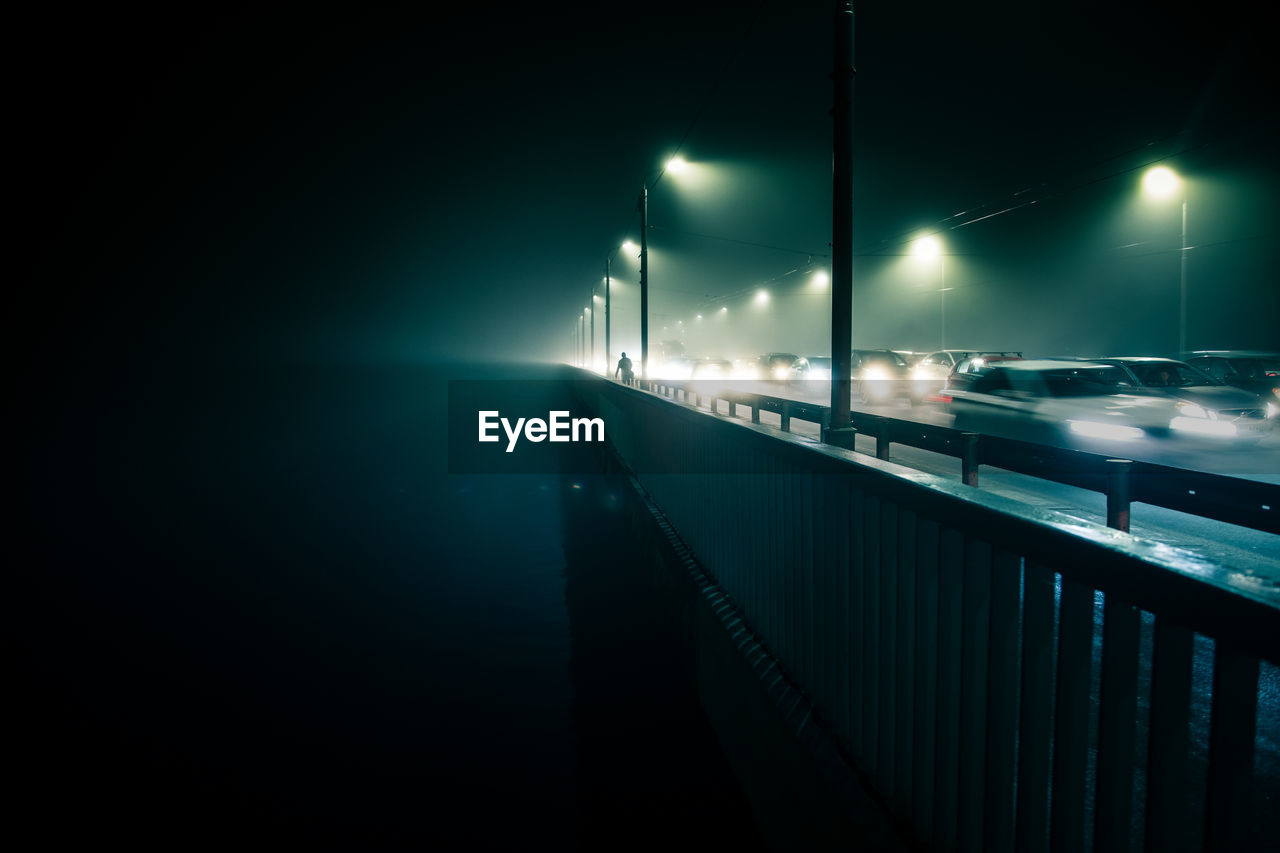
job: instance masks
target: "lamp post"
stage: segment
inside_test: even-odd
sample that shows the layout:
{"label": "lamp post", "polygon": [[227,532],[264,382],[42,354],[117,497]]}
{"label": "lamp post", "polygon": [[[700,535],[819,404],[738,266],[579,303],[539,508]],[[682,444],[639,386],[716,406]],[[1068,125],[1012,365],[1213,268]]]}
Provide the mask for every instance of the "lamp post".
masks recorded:
{"label": "lamp post", "polygon": [[916,239],[913,244],[913,254],[927,259],[934,257],[938,257],[939,277],[940,315],[940,342],[939,349],[945,349],[945,293],[953,288],[945,287],[945,254],[942,250],[942,243],[936,236],[930,235]]}
{"label": "lamp post", "polygon": [[832,362],[829,429],[847,432],[850,425],[853,299],[852,272],[853,259],[852,232],[852,110],[854,69],[854,10],[852,0],[839,0],[835,5],[833,24],[834,35],[832,80],[833,84],[833,104],[831,112],[833,120],[833,224],[831,302],[831,352]]}
{"label": "lamp post", "polygon": [[641,376],[648,379],[648,279],[647,234],[648,186],[646,181],[642,186],[642,192],[638,200],[639,211],[641,219],[640,224],[641,234],[640,241],[640,291],[641,335]]}
{"label": "lamp post", "polygon": [[605,267],[605,358],[604,370],[608,376],[608,366],[612,361],[612,356],[610,332],[610,299],[611,281],[610,266],[612,254],[606,258]]}
{"label": "lamp post", "polygon": [[1187,244],[1187,194],[1185,181],[1169,168],[1162,166],[1157,166],[1147,171],[1143,178],[1143,191],[1154,198],[1168,198],[1181,190],[1181,225],[1179,251],[1180,259],[1179,318],[1178,356],[1187,352],[1186,330],[1187,326],[1187,260],[1189,248]]}

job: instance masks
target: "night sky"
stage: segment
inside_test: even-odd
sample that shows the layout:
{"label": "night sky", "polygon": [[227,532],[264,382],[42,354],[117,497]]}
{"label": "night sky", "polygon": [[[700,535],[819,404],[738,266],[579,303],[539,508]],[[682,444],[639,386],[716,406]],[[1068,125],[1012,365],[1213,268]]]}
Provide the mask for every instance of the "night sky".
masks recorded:
{"label": "night sky", "polygon": [[[219,13],[167,18],[139,12],[40,15],[17,23],[8,109],[23,286],[10,289],[18,361],[43,369],[66,356],[160,360],[568,358],[575,320],[621,240],[638,238],[637,193],[675,150],[705,170],[700,186],[661,176],[650,195],[653,335],[708,308],[744,306],[757,287],[771,288],[773,314],[687,344],[694,350],[787,348],[826,355],[828,298],[795,287],[804,272],[830,263],[831,4],[659,4],[591,10],[543,5],[409,13]],[[1255,13],[1242,4],[1220,4],[1191,16],[1158,4],[1111,3],[1060,10],[1025,4],[860,4],[855,43],[855,343],[927,350],[938,342],[937,273],[904,263],[911,236],[937,231],[945,240],[949,343],[1049,353],[1164,352],[1176,346],[1178,211],[1142,200],[1138,183],[1143,165],[1161,161],[1189,177],[1191,347],[1276,347],[1280,318],[1271,241],[1277,227],[1275,92]],[[635,345],[637,262],[626,252],[615,254],[615,340]]]}

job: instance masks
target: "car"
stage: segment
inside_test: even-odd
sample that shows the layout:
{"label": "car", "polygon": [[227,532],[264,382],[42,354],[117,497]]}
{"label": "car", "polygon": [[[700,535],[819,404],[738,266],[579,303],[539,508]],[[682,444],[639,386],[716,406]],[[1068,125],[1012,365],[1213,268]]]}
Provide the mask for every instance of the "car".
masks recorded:
{"label": "car", "polygon": [[1207,374],[1216,380],[1260,395],[1275,409],[1280,409],[1280,353],[1260,351],[1232,350],[1193,351],[1184,355],[1183,361]]}
{"label": "car", "polygon": [[793,353],[773,352],[762,355],[758,359],[758,378],[766,380],[788,383],[805,379],[809,365],[806,359]]}
{"label": "car", "polygon": [[954,427],[962,431],[999,435],[1037,443],[1101,450],[1149,438],[1166,438],[1177,433],[1176,419],[1188,416],[1180,402],[1167,396],[1145,393],[1134,387],[1128,373],[1119,366],[1096,362],[1041,359],[1012,359],[983,367],[966,387],[954,387],[948,390],[948,409],[954,416]]}
{"label": "car", "polygon": [[806,377],[806,379],[827,381],[831,380],[833,359],[829,357],[815,357],[811,356],[806,358],[809,366]]}
{"label": "car", "polygon": [[697,359],[684,355],[669,357],[658,367],[654,371],[655,378],[671,380],[683,380],[691,378],[692,372]]}
{"label": "car", "polygon": [[947,380],[961,361],[980,356],[1005,357],[1022,357],[1022,352],[1006,351],[989,351],[973,349],[945,349],[924,354],[912,364],[910,372],[911,379],[910,388],[912,402],[921,402],[944,387]]}
{"label": "car", "polygon": [[1239,438],[1264,437],[1274,425],[1278,408],[1254,392],[1222,383],[1186,363],[1167,357],[1100,357],[1091,361],[1119,366],[1127,372],[1134,387],[1147,393],[1163,395],[1178,401],[1183,414],[1175,428],[1193,432]]}
{"label": "car", "polygon": [[727,379],[732,375],[733,365],[731,361],[722,358],[704,357],[696,360],[692,367],[691,375],[693,379]]}
{"label": "car", "polygon": [[896,400],[910,401],[910,388],[908,382],[908,363],[900,353],[890,349],[856,349],[851,352],[850,372],[852,383],[852,394],[860,401],[866,403],[884,403]]}
{"label": "car", "polygon": [[925,399],[931,398],[941,402],[950,402],[949,392],[953,390],[967,388],[980,376],[1002,362],[1023,360],[1021,355],[990,355],[970,356],[959,361],[946,379],[942,389],[935,395],[931,395]]}

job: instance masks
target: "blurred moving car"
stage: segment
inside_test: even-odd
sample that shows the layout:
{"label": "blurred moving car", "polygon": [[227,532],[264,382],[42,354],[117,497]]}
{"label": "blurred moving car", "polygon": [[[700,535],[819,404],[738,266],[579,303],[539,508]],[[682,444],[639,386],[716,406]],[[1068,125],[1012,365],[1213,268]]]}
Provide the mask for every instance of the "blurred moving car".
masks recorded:
{"label": "blurred moving car", "polygon": [[806,359],[809,365],[806,378],[812,380],[818,380],[829,381],[831,378],[833,358],[827,357],[807,357]]}
{"label": "blurred moving car", "polygon": [[1260,395],[1268,402],[1280,408],[1280,353],[1259,351],[1229,350],[1199,351],[1185,354],[1184,361],[1219,381]]}
{"label": "blurred moving car", "polygon": [[1182,413],[1173,428],[1191,432],[1241,438],[1265,436],[1273,426],[1280,406],[1251,391],[1222,383],[1186,363],[1172,359],[1151,357],[1105,357],[1089,361],[1119,366],[1128,373],[1133,385],[1148,393],[1164,395],[1178,401]]}
{"label": "blurred moving car", "polygon": [[920,402],[942,389],[958,364],[966,359],[982,356],[999,357],[1022,357],[1022,351],[992,351],[956,349],[946,349],[925,354],[912,364],[910,373],[911,379],[910,389],[912,402]]}
{"label": "blurred moving car", "polygon": [[704,357],[696,360],[692,366],[691,379],[727,379],[731,377],[733,370],[733,364],[728,359],[709,357]]}
{"label": "blurred moving car", "polygon": [[898,352],[888,349],[854,349],[851,354],[851,365],[852,395],[863,403],[883,403],[898,399],[910,401],[910,388],[908,382],[908,365],[906,359]]}
{"label": "blurred moving car", "polygon": [[1189,417],[1181,402],[1166,396],[1141,392],[1134,386],[1128,372],[1116,365],[1094,362],[1022,359],[995,363],[977,373],[967,387],[951,387],[949,409],[955,415],[954,427],[960,430],[999,435],[1027,441],[1073,447],[1097,447],[1178,434],[1178,420]]}
{"label": "blurred moving car", "polygon": [[693,369],[697,359],[687,356],[673,356],[666,359],[661,365],[654,369],[654,375],[656,379],[682,380],[691,378]]}
{"label": "blurred moving car", "polygon": [[958,362],[946,380],[941,391],[931,397],[940,402],[950,402],[949,391],[956,389],[964,389],[970,387],[977,378],[1002,362],[1023,360],[1020,355],[983,355],[965,358]]}
{"label": "blurred moving car", "polygon": [[765,380],[787,382],[805,380],[809,365],[805,358],[791,353],[774,352],[765,354],[758,358],[758,378]]}

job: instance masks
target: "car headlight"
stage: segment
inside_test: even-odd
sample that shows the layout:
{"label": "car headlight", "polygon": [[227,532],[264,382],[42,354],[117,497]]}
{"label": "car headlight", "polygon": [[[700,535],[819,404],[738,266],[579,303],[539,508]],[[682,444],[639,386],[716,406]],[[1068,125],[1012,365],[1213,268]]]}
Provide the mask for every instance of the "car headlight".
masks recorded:
{"label": "car headlight", "polygon": [[1270,419],[1276,417],[1280,412],[1280,405],[1271,402],[1267,402],[1266,407],[1266,418]]}
{"label": "car headlight", "polygon": [[1216,413],[1212,412],[1197,404],[1186,402],[1178,402],[1176,407],[1182,417],[1190,418],[1209,419],[1216,419]]}
{"label": "car headlight", "polygon": [[1116,424],[1087,421],[1068,420],[1068,425],[1071,432],[1084,437],[1115,440],[1133,440],[1142,438],[1144,434],[1140,428]]}
{"label": "car headlight", "polygon": [[873,366],[865,368],[862,372],[862,379],[867,380],[883,380],[888,378],[888,372],[882,367]]}
{"label": "car headlight", "polygon": [[773,369],[773,376],[780,379],[787,378],[790,374],[790,368],[783,366],[778,366]]}
{"label": "car headlight", "polygon": [[1173,418],[1170,424],[1171,430],[1222,437],[1234,437],[1237,433],[1237,428],[1235,423],[1196,417],[1177,416]]}

